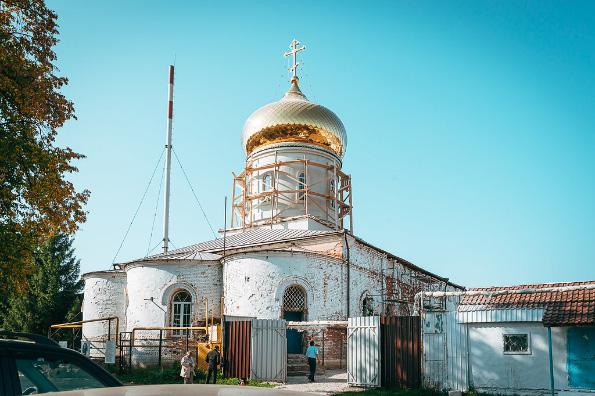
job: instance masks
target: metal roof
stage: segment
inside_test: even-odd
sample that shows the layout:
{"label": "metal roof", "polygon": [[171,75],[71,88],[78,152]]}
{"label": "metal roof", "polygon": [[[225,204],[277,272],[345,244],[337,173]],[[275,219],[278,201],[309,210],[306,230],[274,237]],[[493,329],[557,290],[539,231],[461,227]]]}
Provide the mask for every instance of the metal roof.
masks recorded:
{"label": "metal roof", "polygon": [[[443,278],[390,253],[376,247],[353,235],[346,230],[331,230],[327,231],[315,230],[285,229],[267,229],[259,228],[245,231],[230,235],[225,238],[225,248],[230,250],[255,246],[261,246],[298,240],[337,235],[342,235],[345,233],[361,243],[387,255],[391,259],[396,260],[401,264],[414,270],[446,283],[456,288],[463,289],[463,287],[450,282],[447,278]],[[223,238],[216,239],[163,253],[119,264],[121,266],[138,262],[193,260],[196,261],[216,261],[220,259],[223,251],[224,242]]]}
{"label": "metal roof", "polygon": [[540,322],[544,316],[545,309],[541,308],[537,309],[527,308],[522,309],[496,309],[488,310],[466,311],[456,312],[456,318],[458,323],[483,323],[506,322]]}
{"label": "metal roof", "polygon": [[[225,238],[225,249],[231,249],[276,243],[289,241],[338,234],[342,231],[329,231],[285,229],[255,229],[231,235]],[[224,238],[217,239],[205,242],[144,258],[143,261],[192,259],[191,255],[195,255],[208,253],[219,253],[223,251],[224,245]],[[221,256],[214,254],[209,255],[216,260]],[[195,258],[195,260],[200,260],[200,258]]]}

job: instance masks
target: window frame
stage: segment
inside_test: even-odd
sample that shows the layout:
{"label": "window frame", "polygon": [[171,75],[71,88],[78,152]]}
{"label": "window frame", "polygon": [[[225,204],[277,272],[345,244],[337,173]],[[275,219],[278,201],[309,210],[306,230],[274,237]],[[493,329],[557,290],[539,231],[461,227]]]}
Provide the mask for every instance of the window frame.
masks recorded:
{"label": "window frame", "polygon": [[[305,172],[300,172],[298,175],[298,189],[297,187],[298,193],[297,191],[298,197],[298,201],[304,201],[307,194],[306,192],[307,188],[307,181]],[[304,190],[305,191],[300,191],[300,190]]]}
{"label": "window frame", "polygon": [[361,308],[362,316],[364,317],[368,317],[375,316],[374,305],[375,305],[375,301],[373,297],[369,294],[365,293],[361,301]]}
{"label": "window frame", "polygon": [[[295,283],[288,285],[284,288],[281,301],[281,307],[282,311],[293,312],[302,312],[306,314],[308,310],[308,298],[307,293],[304,287],[298,284]],[[286,306],[286,295],[292,288],[300,291],[303,297],[303,307],[298,310],[285,310],[288,304]]]}
{"label": "window frame", "polygon": [[[502,333],[503,348],[502,350],[504,355],[532,355],[531,346],[531,333],[527,332],[527,333]],[[522,350],[506,351],[507,338],[511,336],[527,336],[527,350],[524,351]]]}
{"label": "window frame", "polygon": [[[171,301],[171,327],[191,327],[192,321],[192,304],[193,306],[192,296],[190,292],[184,289],[176,291],[172,296]],[[184,337],[188,334],[189,337],[191,334],[191,330],[171,330],[171,337]],[[190,301],[175,301],[176,297],[184,292],[188,297]],[[179,325],[176,325],[176,317],[179,316]],[[179,308],[179,312],[176,313],[176,308],[180,307]],[[186,308],[188,308],[188,313],[186,313]],[[188,321],[185,321],[185,317],[187,317]],[[185,325],[187,322],[187,326]]]}
{"label": "window frame", "polygon": [[[259,192],[263,193],[268,192],[273,190],[273,177],[272,172],[267,172],[263,174],[261,184],[261,191]],[[262,197],[261,201],[264,202],[270,202],[272,197],[268,196],[264,196],[266,197]],[[269,179],[268,185],[266,181],[268,177]]]}
{"label": "window frame", "polygon": [[[272,173],[271,172],[267,172],[263,174],[262,181],[262,191],[260,192],[264,192],[269,191],[273,189],[272,177]],[[269,183],[266,182],[267,176],[269,179]]]}
{"label": "window frame", "polygon": [[336,188],[336,184],[335,180],[331,178],[329,182],[329,194],[331,197],[330,201],[329,202],[329,207],[332,209],[336,208],[335,207],[335,195],[334,193]]}

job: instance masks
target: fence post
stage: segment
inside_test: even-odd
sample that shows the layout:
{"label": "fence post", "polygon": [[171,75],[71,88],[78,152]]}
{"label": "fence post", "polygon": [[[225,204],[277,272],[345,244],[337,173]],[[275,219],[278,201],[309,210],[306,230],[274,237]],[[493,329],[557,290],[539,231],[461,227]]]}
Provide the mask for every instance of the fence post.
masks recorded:
{"label": "fence post", "polygon": [[120,332],[119,337],[119,356],[119,373],[122,373],[123,369],[123,350],[122,339],[122,335]]}
{"label": "fence post", "polygon": [[188,351],[189,345],[189,332],[190,331],[186,330],[186,351]]}
{"label": "fence post", "polygon": [[111,337],[111,319],[108,319],[108,336],[107,340],[110,341]]}
{"label": "fence post", "polygon": [[162,345],[162,334],[163,330],[160,329],[159,345],[158,354],[158,366],[161,367],[161,363]]}
{"label": "fence post", "polygon": [[133,335],[132,331],[130,334],[129,345],[129,374],[131,374],[132,368],[132,348],[133,340],[132,333]]}
{"label": "fence post", "polygon": [[324,368],[325,362],[325,330],[321,330],[322,332],[322,365]]}

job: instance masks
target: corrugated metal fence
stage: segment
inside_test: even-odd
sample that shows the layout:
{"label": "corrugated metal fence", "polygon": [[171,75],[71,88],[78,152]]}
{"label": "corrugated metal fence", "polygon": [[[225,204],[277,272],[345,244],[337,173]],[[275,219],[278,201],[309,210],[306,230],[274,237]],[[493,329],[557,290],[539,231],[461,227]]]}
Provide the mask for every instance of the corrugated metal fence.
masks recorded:
{"label": "corrugated metal fence", "polygon": [[231,321],[225,323],[225,339],[223,351],[224,351],[224,369],[223,373],[226,378],[232,378],[247,379],[250,374],[250,349],[251,327],[251,320],[244,321]]}
{"label": "corrugated metal fence", "polygon": [[381,353],[380,342],[380,317],[357,317],[348,319],[347,346],[347,372],[349,385],[370,386],[378,387],[381,385],[380,376]]}
{"label": "corrugated metal fence", "polygon": [[251,346],[250,379],[256,381],[278,381],[285,382],[287,374],[287,349],[286,326],[285,320],[254,319],[252,323]]}
{"label": "corrugated metal fence", "polygon": [[420,317],[402,316],[398,317],[369,317],[349,318],[347,340],[348,338],[348,367],[347,371],[349,384],[361,386],[413,388],[419,388],[421,384],[421,322]]}
{"label": "corrugated metal fence", "polygon": [[419,388],[421,384],[421,336],[420,331],[421,321],[419,316],[401,316],[397,317],[381,317],[381,344],[382,348],[381,359],[381,383],[383,387],[415,388]]}
{"label": "corrugated metal fence", "polygon": [[423,351],[423,386],[438,390],[447,389],[467,391],[469,387],[467,328],[464,324],[457,323],[456,312],[424,312],[423,317],[422,335]]}

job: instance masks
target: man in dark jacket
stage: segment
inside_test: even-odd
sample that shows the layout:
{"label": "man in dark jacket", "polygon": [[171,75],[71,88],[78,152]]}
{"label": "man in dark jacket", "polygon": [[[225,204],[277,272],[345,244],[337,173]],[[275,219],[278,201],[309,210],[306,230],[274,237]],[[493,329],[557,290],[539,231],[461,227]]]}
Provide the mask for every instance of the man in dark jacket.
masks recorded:
{"label": "man in dark jacket", "polygon": [[208,366],[207,374],[206,379],[206,384],[208,384],[211,374],[213,377],[213,384],[217,383],[216,382],[217,370],[217,365],[220,363],[219,346],[215,346],[215,349],[211,350],[206,356],[205,361],[207,362]]}

